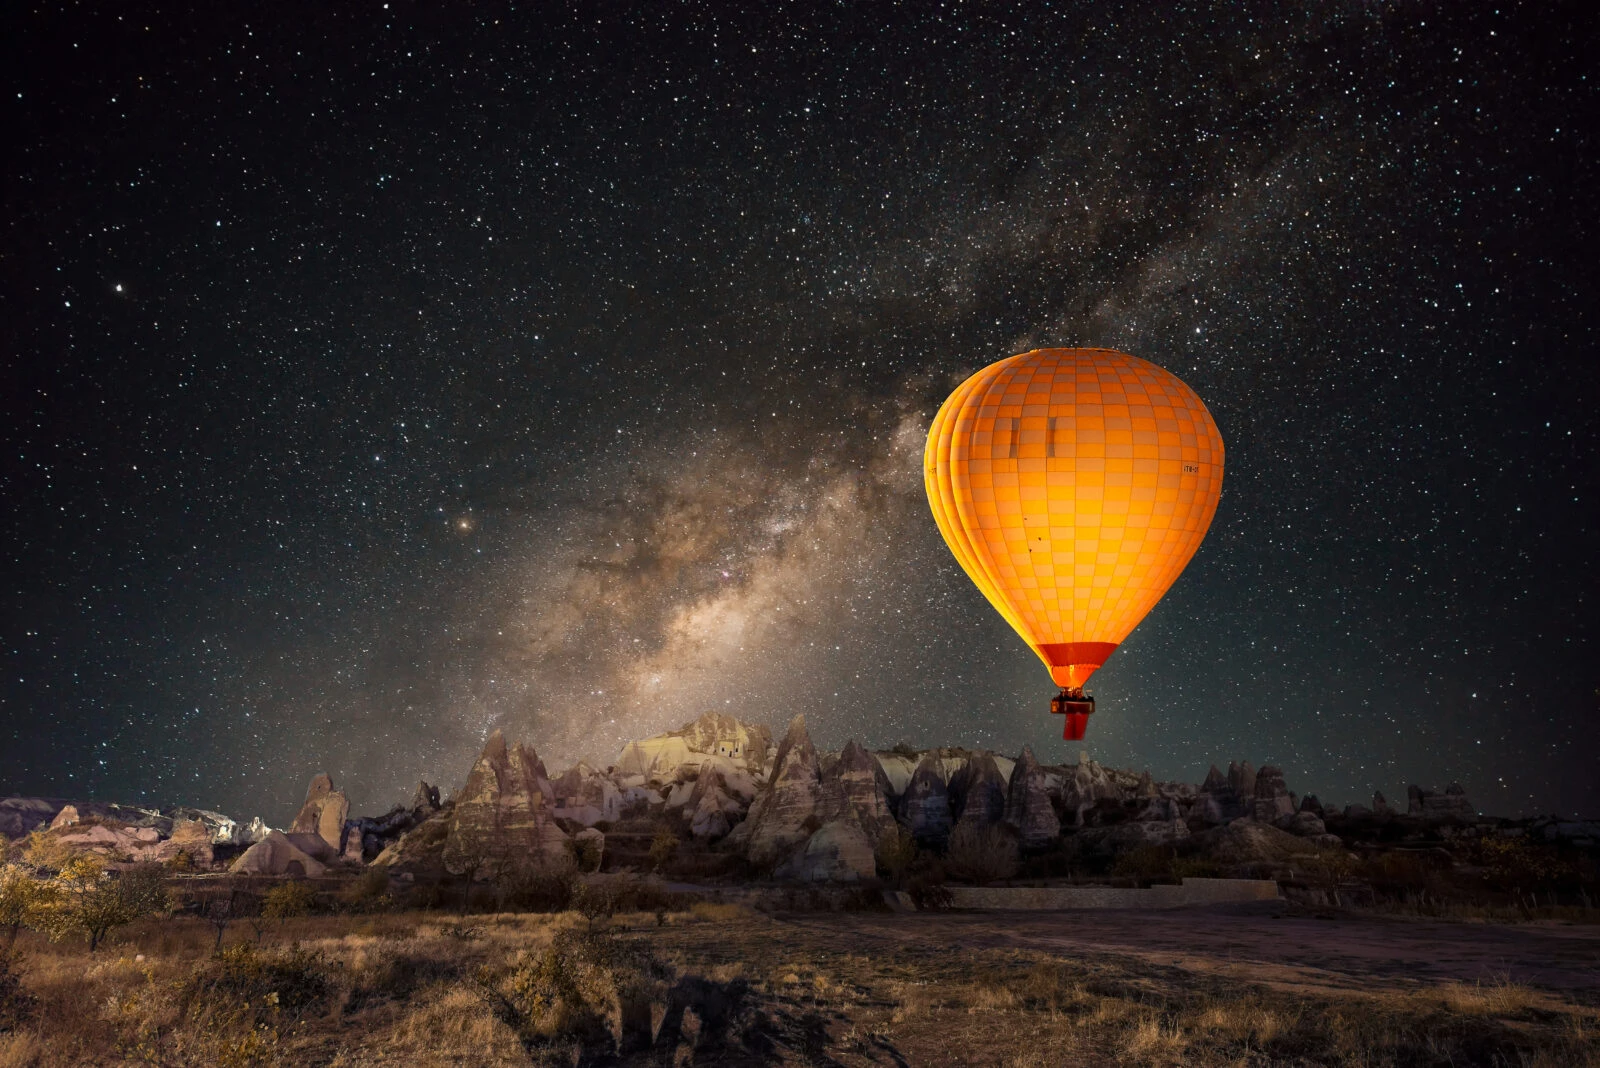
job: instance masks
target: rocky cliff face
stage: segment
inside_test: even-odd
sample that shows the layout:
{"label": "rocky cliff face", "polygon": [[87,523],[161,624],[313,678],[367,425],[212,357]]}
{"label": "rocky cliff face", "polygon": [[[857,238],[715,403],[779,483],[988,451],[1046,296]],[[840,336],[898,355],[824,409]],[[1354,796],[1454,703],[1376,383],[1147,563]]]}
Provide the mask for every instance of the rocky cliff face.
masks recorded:
{"label": "rocky cliff face", "polygon": [[1273,766],[1263,766],[1255,776],[1252,815],[1257,822],[1271,824],[1290,818],[1295,814],[1296,807],[1289,794],[1281,770]]}
{"label": "rocky cliff face", "polygon": [[763,725],[746,724],[733,717],[709,711],[692,723],[666,734],[627,743],[614,770],[627,784],[671,783],[683,768],[697,768],[707,757],[721,757],[757,777],[766,771],[773,756],[771,731]]}
{"label": "rocky cliff face", "polygon": [[691,832],[695,837],[714,839],[723,837],[742,820],[757,792],[754,779],[742,768],[736,766],[729,757],[712,757],[702,763],[683,810]]}
{"label": "rocky cliff face", "polygon": [[113,861],[167,863],[181,870],[207,871],[215,863],[211,830],[199,820],[175,820],[170,834],[164,836],[158,828],[150,826],[130,826],[114,819],[80,815],[77,805],[67,804],[58,811],[46,829],[54,843],[74,851],[98,854]]}
{"label": "rocky cliff face", "polygon": [[311,780],[304,803],[289,829],[290,833],[319,835],[334,851],[343,851],[346,820],[349,814],[349,803],[345,794],[335,789],[331,777],[325,773],[320,773]]}
{"label": "rocky cliff face", "polygon": [[1442,822],[1451,821],[1470,823],[1477,819],[1478,814],[1459,783],[1452,782],[1442,793],[1413,784],[1408,789],[1408,815],[1425,820]]}
{"label": "rocky cliff face", "polygon": [[1050,792],[1050,779],[1036,759],[1030,747],[1025,747],[1014,767],[1007,790],[1004,818],[1018,833],[1019,844],[1025,849],[1045,848],[1059,838],[1060,824]]}
{"label": "rocky cliff face", "polygon": [[612,778],[581,762],[551,782],[555,798],[555,813],[558,818],[566,819],[585,826],[591,826],[602,821],[613,821],[619,818],[624,804],[624,793]]}
{"label": "rocky cliff face", "polygon": [[986,826],[1003,821],[1006,805],[1006,783],[992,754],[978,752],[949,780],[949,791],[957,828],[965,825]]}
{"label": "rocky cliff face", "polygon": [[753,862],[760,865],[774,864],[813,833],[821,823],[817,811],[821,795],[821,783],[816,752],[807,732],[803,715],[797,715],[791,722],[777,751],[770,780],[751,806],[748,816],[731,837],[732,843],[742,848]]}
{"label": "rocky cliff face", "polygon": [[917,764],[901,799],[902,822],[918,842],[930,847],[941,848],[948,838],[953,825],[947,784],[942,763],[933,753],[929,753]]}
{"label": "rocky cliff face", "polygon": [[852,819],[858,824],[872,846],[897,828],[890,802],[890,780],[878,761],[852,739],[847,744],[823,776],[823,789],[819,817],[824,822]]}
{"label": "rocky cliff face", "polygon": [[383,815],[374,817],[358,817],[346,821],[343,856],[347,861],[358,862],[373,860],[407,833],[432,817],[442,809],[439,788],[420,780],[409,805],[397,804]]}
{"label": "rocky cliff face", "polygon": [[[158,809],[96,801],[70,801],[66,799],[18,796],[0,799],[0,835],[10,839],[20,838],[35,830],[46,828],[66,806],[72,806],[79,818],[112,822],[130,828],[146,828],[155,830],[159,839],[171,837],[176,826],[187,821],[199,822],[204,826],[213,845],[245,844],[252,840],[248,827],[221,813],[185,806],[176,806]],[[258,817],[252,826],[262,826]]]}
{"label": "rocky cliff face", "polygon": [[509,870],[547,868],[566,864],[571,858],[568,836],[556,825],[552,812],[553,789],[535,751],[521,744],[509,749],[500,730],[493,733],[473,767],[455,803],[441,859],[446,869],[458,874],[473,873],[486,878]]}

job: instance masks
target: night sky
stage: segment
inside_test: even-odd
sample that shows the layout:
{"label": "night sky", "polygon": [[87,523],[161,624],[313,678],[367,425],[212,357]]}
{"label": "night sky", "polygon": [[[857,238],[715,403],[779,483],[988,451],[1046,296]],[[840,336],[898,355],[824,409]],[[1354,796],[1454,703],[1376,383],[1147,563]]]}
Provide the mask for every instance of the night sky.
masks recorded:
{"label": "night sky", "polygon": [[1600,402],[1596,9],[1594,3],[1280,4],[990,6],[932,1],[897,5],[525,4],[7,5],[1,18],[0,323],[4,368],[0,792],[195,805],[286,822],[314,772],[326,768],[365,813],[409,795],[418,776],[456,788],[490,729],[532,742],[550,765],[614,761],[621,745],[716,709],[778,728],[803,711],[819,745],[967,744],[1069,762],[1046,671],[973,588],[940,539],[922,494],[925,427],[954,384],[990,361],[1040,345],[1114,346],[1173,370],[1209,405],[1228,446],[1223,498],[1209,536],[1175,587],[1092,682],[1099,708],[1084,746],[1099,761],[1193,781],[1232,757],[1283,766],[1291,787],[1343,803],[1458,778],[1481,808],[1500,814],[1600,809],[1596,583]]}

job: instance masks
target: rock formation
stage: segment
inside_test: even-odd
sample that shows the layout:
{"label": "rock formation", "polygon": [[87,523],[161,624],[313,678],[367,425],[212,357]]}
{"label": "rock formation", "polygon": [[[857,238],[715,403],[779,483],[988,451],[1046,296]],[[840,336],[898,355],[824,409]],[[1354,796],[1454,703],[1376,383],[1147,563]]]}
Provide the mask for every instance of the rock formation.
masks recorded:
{"label": "rock formation", "polygon": [[1025,747],[1013,768],[1008,786],[1004,816],[1007,823],[1017,830],[1019,845],[1026,850],[1048,847],[1059,838],[1060,824],[1051,799],[1048,778],[1029,747]]}
{"label": "rock formation", "polygon": [[1278,826],[1295,835],[1310,838],[1318,838],[1326,833],[1326,827],[1322,818],[1312,811],[1303,809],[1291,816],[1279,821]]}
{"label": "rock formation", "polygon": [[947,785],[940,760],[930,751],[917,766],[901,798],[901,819],[907,830],[921,843],[927,846],[942,847],[951,832],[952,822]]}
{"label": "rock formation", "polygon": [[201,820],[186,820],[175,823],[171,837],[162,842],[150,859],[175,862],[181,856],[187,859],[187,866],[202,870],[211,868],[214,862],[214,847],[210,830]]}
{"label": "rock formation", "polygon": [[345,794],[335,789],[330,776],[320,772],[312,780],[303,805],[289,829],[292,834],[317,834],[336,852],[343,850],[345,825],[349,812],[349,803]]}
{"label": "rock formation", "polygon": [[441,807],[440,789],[435,785],[430,785],[424,780],[419,780],[418,785],[413,797],[410,807],[411,811],[420,813],[425,812],[437,812]]}
{"label": "rock formation", "polygon": [[325,873],[326,867],[323,863],[296,847],[283,832],[271,831],[260,841],[251,846],[233,862],[229,869],[230,873],[281,876],[285,875],[317,877]]}
{"label": "rock formation", "polygon": [[13,839],[20,838],[35,830],[46,829],[63,810],[70,806],[76,814],[76,819],[108,821],[120,827],[153,829],[161,839],[170,837],[176,825],[184,821],[200,821],[206,828],[213,844],[248,844],[245,832],[232,818],[216,812],[185,806],[152,809],[106,802],[30,797],[0,798],[0,835]]}
{"label": "rock formation", "polygon": [[969,759],[966,763],[949,781],[949,792],[957,826],[967,825],[986,826],[1003,821],[1006,809],[1006,783],[991,753],[978,753]]}
{"label": "rock formation", "polygon": [[852,739],[846,745],[830,768],[822,776],[823,789],[819,817],[824,821],[854,818],[873,847],[886,835],[896,830],[896,822],[890,804],[890,781],[878,761]]}
{"label": "rock formation", "polygon": [[626,783],[630,779],[661,783],[673,781],[682,766],[696,767],[708,756],[722,756],[756,776],[763,774],[771,755],[771,733],[765,725],[748,725],[733,717],[714,712],[707,712],[692,723],[666,734],[627,743],[614,770]]}
{"label": "rock formation", "polygon": [[1255,796],[1256,779],[1257,775],[1248,760],[1237,763],[1230,761],[1228,772],[1228,781],[1229,787],[1235,795],[1242,799],[1249,799]]}
{"label": "rock formation", "polygon": [[444,808],[425,819],[382,848],[371,862],[374,867],[387,868],[394,873],[437,876],[444,871],[443,853],[453,822],[453,807],[447,804]]}
{"label": "rock formation", "polygon": [[797,715],[791,722],[776,755],[770,780],[751,806],[748,816],[730,835],[730,843],[744,849],[750,860],[759,865],[776,863],[797,846],[807,840],[820,823],[817,810],[821,795],[821,785],[816,752],[807,732],[803,715]]}
{"label": "rock formation", "polygon": [[566,863],[571,856],[568,837],[554,821],[549,800],[553,791],[535,752],[521,744],[509,749],[501,732],[496,730],[485,745],[456,801],[442,857],[445,867],[456,874],[471,872],[488,879],[509,869],[549,867]]}
{"label": "rock formation", "polygon": [[551,783],[556,801],[555,816],[590,827],[601,821],[613,821],[619,818],[623,805],[623,794],[612,780],[583,762],[579,762]]}
{"label": "rock formation", "polygon": [[709,839],[721,838],[741,820],[756,795],[757,789],[754,779],[740,766],[736,766],[730,757],[713,757],[702,762],[683,806],[683,813],[694,836]]}
{"label": "rock formation", "polygon": [[855,882],[872,877],[875,873],[874,847],[859,824],[852,819],[828,822],[811,834],[802,848],[793,853],[775,872],[776,877],[814,882]]}
{"label": "rock formation", "polygon": [[1304,840],[1275,827],[1250,820],[1241,819],[1193,836],[1192,841],[1206,857],[1229,868],[1241,868],[1254,865],[1287,863],[1292,858],[1311,854],[1312,850]]}
{"label": "rock formation", "polygon": [[420,781],[409,806],[397,804],[386,813],[376,817],[358,817],[347,820],[342,854],[345,861],[358,862],[375,858],[406,833],[430,818],[441,809],[438,787]]}
{"label": "rock formation", "polygon": [[1063,780],[1060,792],[1060,803],[1063,814],[1071,814],[1071,821],[1074,826],[1081,826],[1084,821],[1084,813],[1100,801],[1120,801],[1124,799],[1124,793],[1102,766],[1088,759],[1086,754],[1082,754],[1077,765],[1069,770]]}
{"label": "rock formation", "polygon": [[1255,775],[1254,790],[1253,818],[1260,823],[1273,824],[1294,817],[1295,805],[1290,796],[1281,770],[1271,765],[1262,767]]}
{"label": "rock formation", "polygon": [[1470,823],[1477,819],[1477,811],[1468,799],[1459,783],[1451,782],[1443,793],[1413,785],[1408,788],[1408,815],[1432,822],[1443,822],[1450,821]]}

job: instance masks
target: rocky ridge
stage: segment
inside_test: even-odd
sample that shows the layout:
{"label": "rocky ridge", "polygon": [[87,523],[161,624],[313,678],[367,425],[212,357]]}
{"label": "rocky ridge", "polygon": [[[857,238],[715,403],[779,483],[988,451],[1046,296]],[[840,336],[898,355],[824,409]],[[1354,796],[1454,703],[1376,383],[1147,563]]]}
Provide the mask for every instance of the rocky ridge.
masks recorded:
{"label": "rocky ridge", "polygon": [[[1010,836],[1026,857],[1055,853],[1092,866],[1150,846],[1204,856],[1229,869],[1344,847],[1361,828],[1393,827],[1383,834],[1473,834],[1486,827],[1457,783],[1440,790],[1411,786],[1404,814],[1376,794],[1370,805],[1334,806],[1292,793],[1280,768],[1239,761],[1209,768],[1200,784],[1158,781],[1147,773],[1105,767],[1081,753],[1074,764],[1044,765],[1030,748],[1015,756],[955,748],[872,752],[852,738],[837,752],[817,751],[802,715],[793,718],[776,744],[769,729],[710,712],[678,730],[625,745],[616,764],[603,768],[581,762],[552,777],[533,749],[491,734],[456,796],[443,800],[437,787],[421,782],[411,799],[378,816],[351,816],[348,798],[325,772],[314,776],[292,826],[278,833],[257,820],[245,827],[219,814],[12,798],[0,802],[0,826],[12,839],[42,827],[66,844],[129,860],[183,861],[204,871],[231,858],[230,871],[267,875],[308,875],[372,863],[399,876],[499,879],[517,871],[566,870],[580,860],[609,870],[695,864],[696,869],[804,881],[849,882],[875,878],[879,846],[903,831],[927,850],[941,851],[957,828],[988,829]],[[1600,828],[1581,821],[1551,821],[1536,832],[1555,841],[1600,842]],[[665,860],[655,854],[662,840],[673,846]]]}

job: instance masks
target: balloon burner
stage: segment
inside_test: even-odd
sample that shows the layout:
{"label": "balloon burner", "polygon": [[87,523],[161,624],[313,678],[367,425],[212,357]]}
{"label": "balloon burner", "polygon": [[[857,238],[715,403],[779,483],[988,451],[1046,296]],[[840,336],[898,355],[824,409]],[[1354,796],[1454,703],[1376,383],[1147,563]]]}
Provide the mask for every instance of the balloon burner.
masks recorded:
{"label": "balloon burner", "polygon": [[1093,714],[1095,705],[1093,697],[1084,694],[1081,688],[1063,688],[1059,694],[1051,700],[1050,713],[1065,716],[1063,739],[1068,740],[1080,740],[1084,738],[1089,716]]}

